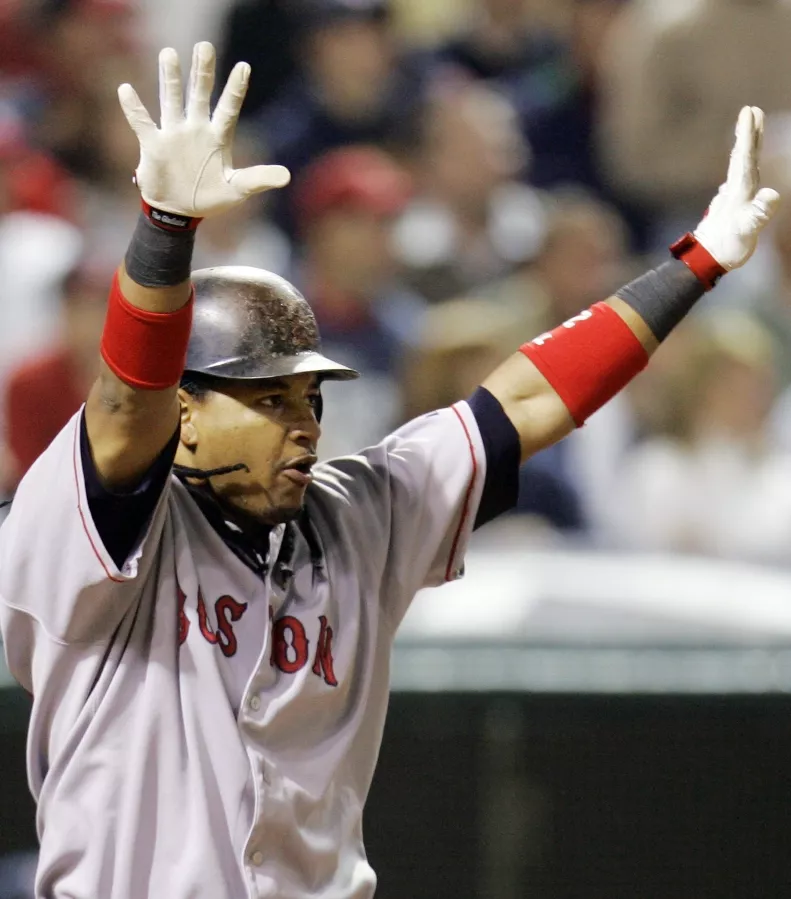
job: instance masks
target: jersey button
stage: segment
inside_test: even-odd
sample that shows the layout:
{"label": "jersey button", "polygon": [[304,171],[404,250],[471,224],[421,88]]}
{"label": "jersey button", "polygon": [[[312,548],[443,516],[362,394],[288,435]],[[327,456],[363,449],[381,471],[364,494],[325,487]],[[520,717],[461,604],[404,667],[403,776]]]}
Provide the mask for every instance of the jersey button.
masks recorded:
{"label": "jersey button", "polygon": [[257,851],[252,854],[251,859],[252,863],[256,866],[261,866],[263,862],[263,855],[261,851]]}
{"label": "jersey button", "polygon": [[257,696],[253,696],[250,700],[249,705],[252,710],[256,712],[260,710],[261,704],[261,699]]}

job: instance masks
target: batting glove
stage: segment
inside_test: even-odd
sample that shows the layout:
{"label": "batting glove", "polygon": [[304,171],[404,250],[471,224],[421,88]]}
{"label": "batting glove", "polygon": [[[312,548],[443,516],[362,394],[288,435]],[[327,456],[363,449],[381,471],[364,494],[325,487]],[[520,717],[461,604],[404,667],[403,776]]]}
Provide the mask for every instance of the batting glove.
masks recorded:
{"label": "batting glove", "polygon": [[735,130],[736,137],[730,160],[726,182],[721,185],[704,218],[692,234],[687,234],[671,247],[673,254],[684,261],[708,288],[712,287],[722,274],[745,264],[755,251],[759,234],[775,213],[780,199],[779,194],[771,188],[760,188],[759,160],[764,128],[764,113],[758,107],[743,107],[740,113]]}
{"label": "batting glove", "polygon": [[156,126],[131,84],[122,84],[118,90],[121,107],[140,144],[140,160],[136,172],[136,181],[144,203],[159,210],[194,219],[219,214],[236,206],[254,194],[284,186],[290,181],[290,173],[283,166],[263,165],[235,170],[232,163],[233,137],[249,81],[250,65],[241,61],[233,69],[212,115],[209,107],[215,79],[215,49],[209,42],[195,44],[186,101],[183,97],[179,58],[172,48],[163,49],[159,56],[160,127]]}

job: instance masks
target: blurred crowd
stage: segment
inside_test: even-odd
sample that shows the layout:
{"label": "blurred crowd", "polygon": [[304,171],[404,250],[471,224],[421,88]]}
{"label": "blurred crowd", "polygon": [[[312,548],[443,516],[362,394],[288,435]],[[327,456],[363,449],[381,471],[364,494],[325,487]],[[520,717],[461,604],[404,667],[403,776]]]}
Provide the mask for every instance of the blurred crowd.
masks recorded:
{"label": "blurred crowd", "polygon": [[[94,378],[107,289],[137,217],[136,142],[117,106],[116,86],[129,80],[156,113],[156,51],[163,45],[177,46],[186,70],[191,42],[208,38],[218,46],[220,79],[242,58],[253,65],[250,89],[237,136],[236,165],[272,161],[291,168],[291,186],[200,226],[194,265],[243,264],[273,269],[296,283],[314,306],[329,354],[364,371],[354,384],[325,384],[324,456],[354,451],[411,417],[468,395],[494,366],[527,339],[560,323],[665,257],[668,243],[696,224],[724,175],[736,114],[743,103],[763,106],[768,115],[764,175],[771,187],[791,192],[791,0],[168,0],[4,0],[0,5],[0,480],[7,495],[81,402]],[[622,549],[698,553],[786,565],[791,555],[791,203],[787,203],[750,266],[726,278],[662,348],[634,385],[567,440],[530,460],[522,469],[518,514],[527,539]]]}

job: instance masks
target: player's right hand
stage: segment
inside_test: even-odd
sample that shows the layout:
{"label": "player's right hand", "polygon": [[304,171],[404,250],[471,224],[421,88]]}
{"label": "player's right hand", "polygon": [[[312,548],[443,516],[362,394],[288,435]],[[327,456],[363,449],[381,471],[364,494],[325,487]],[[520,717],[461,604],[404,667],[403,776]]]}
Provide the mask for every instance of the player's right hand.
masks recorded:
{"label": "player's right hand", "polygon": [[215,49],[209,42],[195,44],[186,101],[183,97],[179,60],[176,51],[170,48],[163,49],[159,56],[160,127],[156,126],[131,84],[122,84],[118,90],[121,107],[140,144],[140,159],[136,172],[136,182],[144,201],[155,208],[189,217],[200,218],[218,214],[239,204],[256,193],[284,186],[290,181],[290,173],[282,166],[262,165],[236,170],[232,163],[232,144],[236,126],[249,81],[250,65],[241,61],[233,69],[212,115],[209,107],[215,79]]}

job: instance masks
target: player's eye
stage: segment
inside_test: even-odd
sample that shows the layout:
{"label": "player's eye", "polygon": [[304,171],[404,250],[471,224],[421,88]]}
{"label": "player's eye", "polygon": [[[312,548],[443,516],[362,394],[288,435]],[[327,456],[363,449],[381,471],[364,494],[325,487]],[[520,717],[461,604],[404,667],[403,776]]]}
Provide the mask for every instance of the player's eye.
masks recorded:
{"label": "player's eye", "polygon": [[278,394],[270,394],[260,398],[259,404],[266,408],[275,409],[281,408],[284,403],[284,399],[282,395]]}
{"label": "player's eye", "polygon": [[318,405],[320,400],[320,394],[318,393],[308,395],[308,401],[311,407],[315,409]]}

